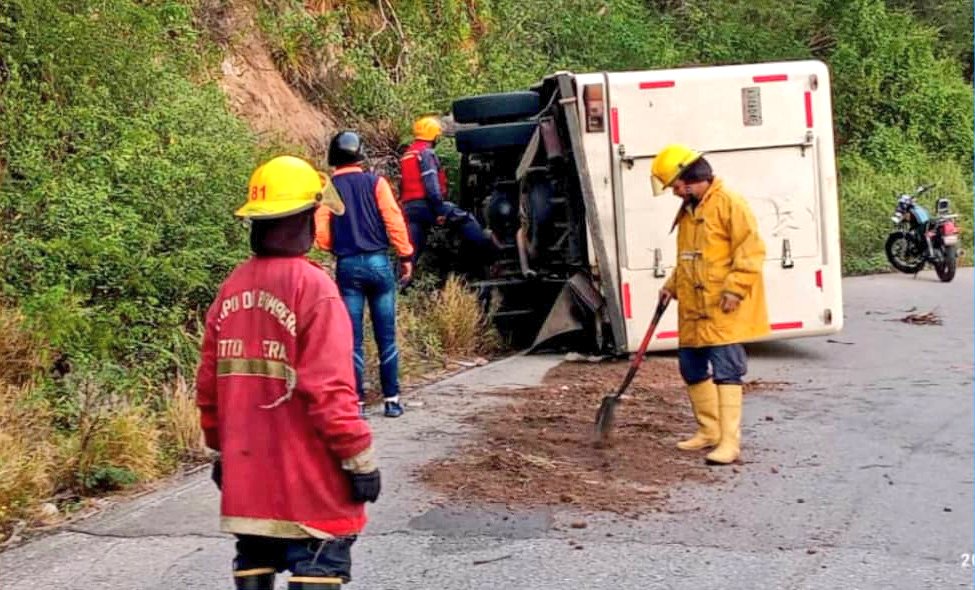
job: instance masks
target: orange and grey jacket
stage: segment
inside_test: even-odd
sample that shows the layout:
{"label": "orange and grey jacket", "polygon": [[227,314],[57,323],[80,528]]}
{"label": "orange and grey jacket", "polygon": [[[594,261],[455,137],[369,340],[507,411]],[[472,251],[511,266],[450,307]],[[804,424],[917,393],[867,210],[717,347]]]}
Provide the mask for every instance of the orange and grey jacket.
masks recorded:
{"label": "orange and grey jacket", "polygon": [[320,207],[316,213],[316,244],[319,248],[330,251],[339,257],[385,251],[392,245],[400,259],[410,259],[414,251],[402,212],[386,179],[363,170],[357,166],[339,167],[333,174],[332,181],[345,206],[345,215],[335,216],[327,207]]}

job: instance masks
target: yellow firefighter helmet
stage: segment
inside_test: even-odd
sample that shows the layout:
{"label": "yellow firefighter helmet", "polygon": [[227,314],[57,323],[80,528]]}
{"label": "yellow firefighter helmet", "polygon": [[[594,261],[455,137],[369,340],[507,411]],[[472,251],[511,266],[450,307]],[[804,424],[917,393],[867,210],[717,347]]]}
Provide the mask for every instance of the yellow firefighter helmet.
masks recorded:
{"label": "yellow firefighter helmet", "polygon": [[246,203],[235,212],[236,216],[248,219],[272,219],[290,216],[315,207],[320,204],[325,206],[338,215],[344,214],[344,205],[328,176],[318,171],[308,162],[300,158],[292,156],[279,156],[261,165],[252,173],[249,183]]}
{"label": "yellow firefighter helmet", "polygon": [[434,141],[442,132],[442,126],[438,118],[431,116],[425,116],[416,120],[413,125],[413,134],[416,139],[427,141]]}
{"label": "yellow firefighter helmet", "polygon": [[654,196],[659,196],[678,179],[683,170],[701,158],[702,154],[683,144],[670,144],[663,148],[653,160],[651,171],[651,181]]}

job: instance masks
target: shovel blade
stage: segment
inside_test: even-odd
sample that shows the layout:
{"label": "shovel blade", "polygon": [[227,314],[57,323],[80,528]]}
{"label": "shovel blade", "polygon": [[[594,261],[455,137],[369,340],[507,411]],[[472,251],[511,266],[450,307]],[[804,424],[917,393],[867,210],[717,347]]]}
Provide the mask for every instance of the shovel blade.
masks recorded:
{"label": "shovel blade", "polygon": [[595,428],[595,432],[599,440],[603,441],[606,440],[610,433],[614,424],[616,407],[619,402],[619,398],[614,395],[607,395],[602,400],[596,417]]}

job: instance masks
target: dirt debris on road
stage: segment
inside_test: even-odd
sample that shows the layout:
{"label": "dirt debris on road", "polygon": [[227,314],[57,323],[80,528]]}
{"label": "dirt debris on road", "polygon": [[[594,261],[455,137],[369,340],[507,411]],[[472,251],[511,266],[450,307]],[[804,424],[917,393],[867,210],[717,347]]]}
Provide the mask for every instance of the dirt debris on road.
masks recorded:
{"label": "dirt debris on road", "polygon": [[943,322],[939,314],[934,310],[924,313],[911,313],[897,320],[887,320],[890,321],[898,321],[909,324],[916,325],[942,325]]}
{"label": "dirt debris on road", "polygon": [[[745,382],[743,386],[743,393],[746,394],[770,392],[781,390],[792,384],[792,383],[785,381],[767,381],[760,379],[757,379]],[[766,420],[771,421],[772,417],[766,417]]]}
{"label": "dirt debris on road", "polygon": [[[569,505],[577,509],[606,511],[635,516],[665,501],[672,486],[689,481],[713,481],[717,475],[703,463],[703,454],[679,452],[674,445],[679,439],[690,435],[696,429],[675,359],[647,359],[618,408],[610,445],[598,449],[594,435],[594,417],[603,396],[616,390],[628,366],[622,361],[593,364],[564,363],[549,372],[541,386],[499,393],[512,401],[467,419],[480,428],[480,436],[447,458],[424,466],[418,473],[422,481],[456,501],[502,503],[515,507]],[[762,382],[757,390],[774,389],[779,383]]]}

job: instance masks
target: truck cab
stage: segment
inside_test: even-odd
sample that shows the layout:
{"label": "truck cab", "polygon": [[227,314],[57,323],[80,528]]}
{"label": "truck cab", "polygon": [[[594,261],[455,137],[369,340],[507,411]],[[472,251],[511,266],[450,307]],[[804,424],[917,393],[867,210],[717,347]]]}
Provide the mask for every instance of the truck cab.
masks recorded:
{"label": "truck cab", "polygon": [[[746,198],[756,217],[768,253],[763,272],[771,327],[769,340],[829,334],[841,330],[843,321],[838,207],[829,72],[818,60],[630,72],[556,73],[526,91],[464,98],[454,102],[455,140],[461,155],[461,203],[509,245],[485,280],[477,284],[491,299],[496,323],[515,340],[541,347],[553,343],[617,353],[635,351],[652,316],[658,292],[676,265],[676,235],[670,230],[681,200],[673,195],[652,196],[650,168],[656,153],[668,143],[680,142],[702,152],[725,184]],[[678,347],[675,305],[665,315],[650,350],[666,350]]]}

